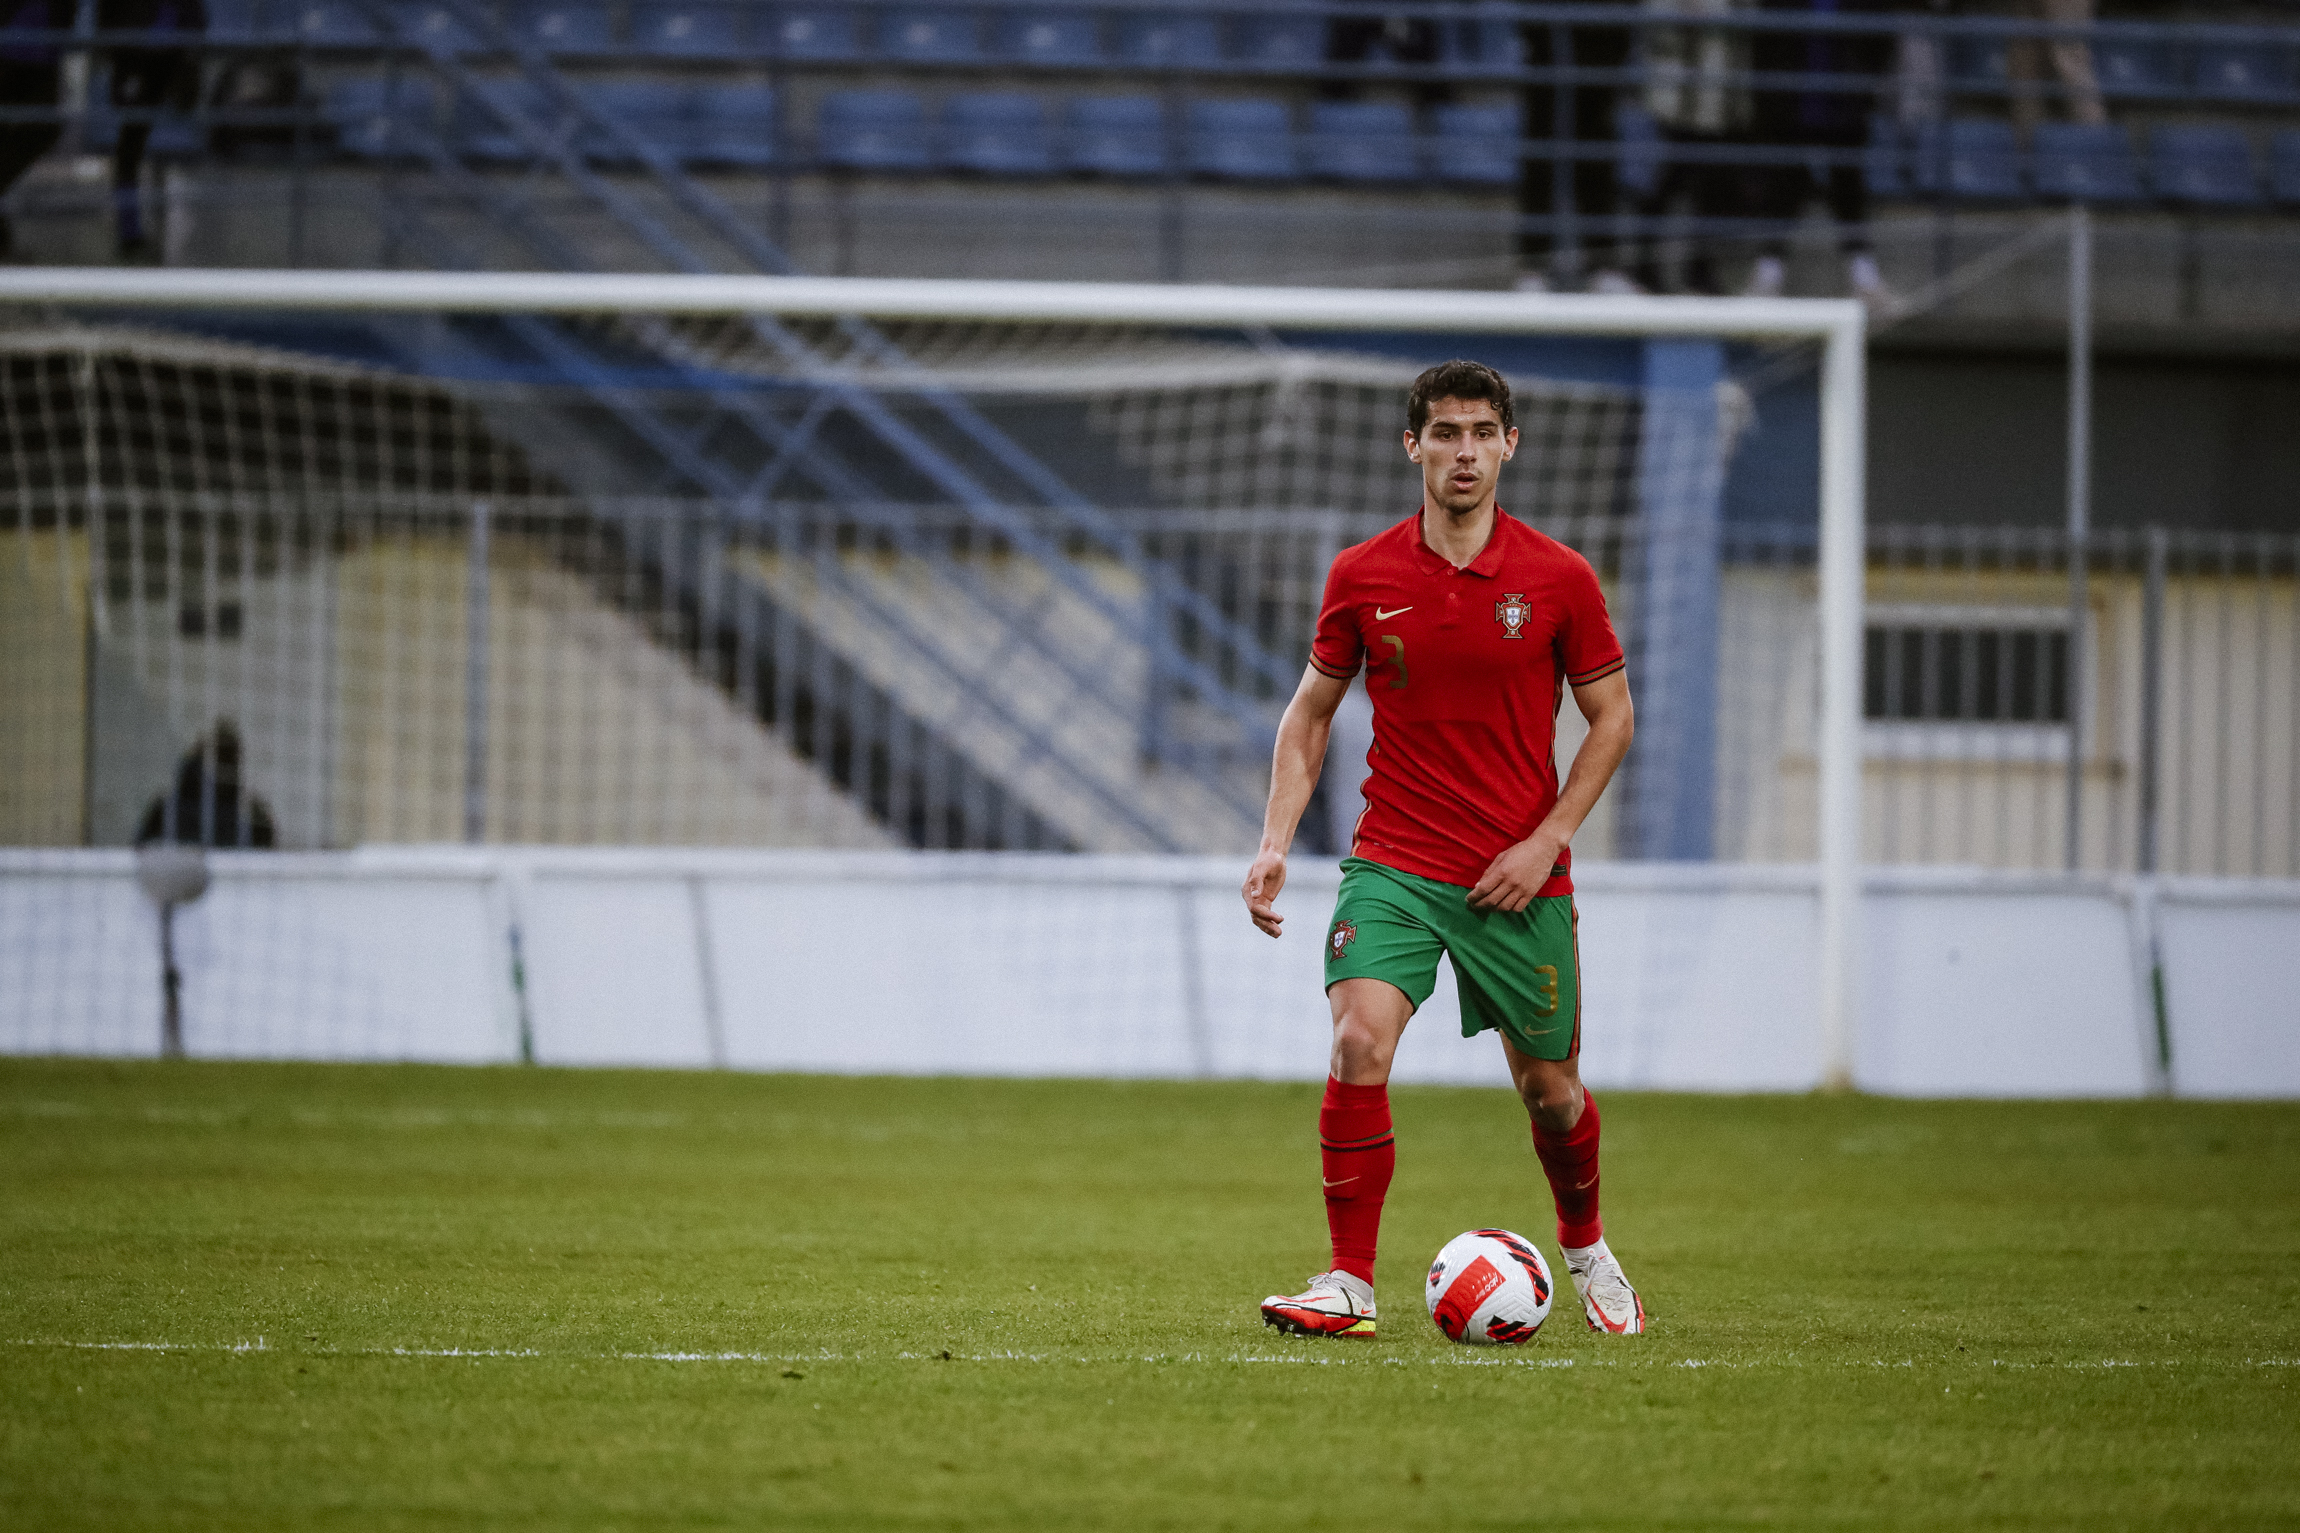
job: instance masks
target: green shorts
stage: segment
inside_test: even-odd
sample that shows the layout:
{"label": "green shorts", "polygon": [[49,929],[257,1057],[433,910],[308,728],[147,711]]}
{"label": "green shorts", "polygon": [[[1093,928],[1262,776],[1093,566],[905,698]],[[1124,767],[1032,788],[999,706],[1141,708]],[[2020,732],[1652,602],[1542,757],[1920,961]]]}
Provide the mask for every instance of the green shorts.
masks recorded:
{"label": "green shorts", "polygon": [[1519,914],[1470,909],[1468,889],[1353,857],[1347,860],[1325,949],[1326,987],[1348,978],[1378,978],[1398,988],[1418,1011],[1433,990],[1440,952],[1451,958],[1460,995],[1463,1036],[1497,1028],[1522,1054],[1559,1061],[1578,1054],[1580,1009],[1576,914],[1571,896],[1537,897]]}

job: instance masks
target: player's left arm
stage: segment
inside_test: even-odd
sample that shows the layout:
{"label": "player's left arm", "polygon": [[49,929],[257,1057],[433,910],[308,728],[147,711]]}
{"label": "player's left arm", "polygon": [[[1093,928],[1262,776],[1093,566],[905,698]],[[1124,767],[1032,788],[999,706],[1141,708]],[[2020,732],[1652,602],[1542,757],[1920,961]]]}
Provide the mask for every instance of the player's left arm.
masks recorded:
{"label": "player's left arm", "polygon": [[1469,894],[1472,908],[1521,912],[1538,893],[1563,851],[1595,805],[1628,750],[1634,733],[1633,707],[1624,669],[1573,687],[1576,702],[1588,724],[1588,732],[1575,757],[1556,804],[1530,837],[1499,853]]}

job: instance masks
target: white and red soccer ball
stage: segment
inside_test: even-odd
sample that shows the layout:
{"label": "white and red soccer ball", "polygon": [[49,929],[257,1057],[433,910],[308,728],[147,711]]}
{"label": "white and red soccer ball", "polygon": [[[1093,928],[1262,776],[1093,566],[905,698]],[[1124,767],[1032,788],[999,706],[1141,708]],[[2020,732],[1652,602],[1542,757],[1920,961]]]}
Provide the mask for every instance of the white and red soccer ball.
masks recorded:
{"label": "white and red soccer ball", "polygon": [[1429,1270],[1424,1296],[1434,1322],[1448,1338],[1462,1343],[1520,1345],[1532,1341],[1550,1312],[1553,1284],[1544,1258],[1528,1240],[1507,1230],[1485,1229],[1459,1234],[1442,1248]]}

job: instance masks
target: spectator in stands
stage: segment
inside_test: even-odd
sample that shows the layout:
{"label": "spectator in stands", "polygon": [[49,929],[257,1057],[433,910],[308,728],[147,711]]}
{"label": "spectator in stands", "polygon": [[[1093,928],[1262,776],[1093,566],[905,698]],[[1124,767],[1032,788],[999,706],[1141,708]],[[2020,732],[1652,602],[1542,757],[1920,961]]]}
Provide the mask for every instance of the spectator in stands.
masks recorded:
{"label": "spectator in stands", "polygon": [[[1644,103],[1666,144],[1722,150],[1748,141],[1754,113],[1745,78],[1749,65],[1749,33],[1718,28],[1650,27],[1642,33],[1646,77]],[[1690,160],[1664,156],[1655,184],[1639,209],[1650,225],[1683,196],[1698,219],[1746,217],[1754,202],[1750,167],[1712,159]],[[1707,238],[1696,238],[1688,258],[1684,287],[1707,295],[1721,292],[1713,248]],[[1744,8],[1750,0],[1641,0],[1648,12],[1693,17],[1724,15]],[[1655,258],[1653,238],[1641,234],[1636,277],[1642,286],[1658,292],[1664,284]]]}
{"label": "spectator in stands", "polygon": [[[1398,65],[1428,67],[1442,62],[1439,24],[1424,16],[1404,13],[1378,16],[1338,15],[1328,20],[1326,58],[1333,63],[1358,64],[1380,61]],[[1451,89],[1443,80],[1425,79],[1415,84],[1416,101],[1425,106],[1451,100]],[[1353,99],[1357,92],[1353,81],[1329,80],[1321,82],[1320,93],[1330,99]]]}
{"label": "spectator in stands", "polygon": [[278,842],[275,822],[267,803],[244,788],[242,777],[242,743],[230,721],[220,721],[211,735],[196,742],[180,761],[173,792],[153,798],[140,822],[135,842],[140,845],[161,841],[228,847],[274,848]]}
{"label": "spectator in stands", "polygon": [[[2042,84],[2046,59],[2061,85],[2060,98],[2070,121],[2096,126],[2107,121],[2088,40],[2016,38],[2008,45],[2007,70],[2012,84],[2011,105],[2013,120],[2025,140],[2044,115],[2045,94]],[[2018,0],[2017,12],[2057,24],[2090,25],[2097,17],[2097,0]]]}
{"label": "spectator in stands", "polygon": [[[1574,149],[1603,148],[1605,157],[1572,159],[1561,166],[1536,152],[1521,163],[1518,210],[1523,218],[1549,220],[1562,217],[1569,207],[1577,221],[1576,250],[1567,247],[1553,227],[1519,232],[1520,290],[1544,290],[1584,279],[1591,292],[1635,292],[1638,286],[1621,268],[1612,223],[1620,203],[1619,176],[1610,152],[1617,139],[1615,105],[1621,89],[1615,80],[1532,85],[1525,92],[1523,117],[1529,139],[1569,138]],[[1629,64],[1631,29],[1619,23],[1565,26],[1529,22],[1524,29],[1528,64],[1537,69],[1569,66],[1577,71],[1620,72]],[[1582,0],[1594,23],[1603,23],[1605,10],[1631,0]],[[1570,124],[1569,136],[1558,133],[1561,104]]]}
{"label": "spectator in stands", "polygon": [[[196,103],[199,78],[198,56],[190,47],[120,47],[113,49],[110,100],[115,109],[138,116],[121,121],[112,158],[116,247],[121,259],[142,259],[151,254],[141,209],[141,171],[152,128],[149,113],[170,107],[187,110]],[[98,0],[98,25],[101,30],[173,33],[196,39],[206,31],[207,19],[202,0]]]}
{"label": "spectator in stands", "polygon": [[[1825,172],[1803,163],[1764,167],[1756,179],[1763,190],[1756,209],[1759,216],[1785,225],[1799,216],[1811,195],[1823,195],[1839,230],[1850,289],[1872,305],[1884,306],[1894,299],[1880,275],[1867,234],[1867,189],[1859,152],[1867,144],[1870,120],[1878,108],[1882,80],[1893,61],[1894,40],[1890,33],[1804,30],[1787,27],[1754,33],[1750,57],[1756,74],[1803,78],[1754,92],[1753,115],[1759,144],[1831,150],[1832,159]],[[1886,0],[1760,0],[1760,10],[1783,17],[1874,14],[1888,9]],[[1754,295],[1777,295],[1785,286],[1786,235],[1770,236],[1754,265],[1746,291]]]}
{"label": "spectator in stands", "polygon": [[[0,0],[0,108],[56,108],[59,102],[61,49],[58,43],[21,37],[23,33],[68,32],[74,23],[74,0]],[[0,124],[0,196],[4,196],[33,164],[52,148],[61,134],[60,121],[11,121]],[[13,253],[13,229],[8,219],[0,214],[0,258]]]}

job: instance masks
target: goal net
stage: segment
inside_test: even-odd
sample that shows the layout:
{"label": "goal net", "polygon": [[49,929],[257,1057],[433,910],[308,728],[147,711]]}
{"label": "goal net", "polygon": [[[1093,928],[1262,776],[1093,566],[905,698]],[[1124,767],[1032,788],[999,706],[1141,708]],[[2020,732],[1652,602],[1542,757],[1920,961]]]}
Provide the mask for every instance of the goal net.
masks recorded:
{"label": "goal net", "polygon": [[[105,848],[172,840],[249,853],[428,845],[1069,852],[1244,857],[1255,844],[1276,718],[1301,673],[1331,557],[1414,510],[1421,486],[1400,445],[1406,384],[1430,361],[1477,355],[1511,377],[1523,439],[1500,501],[1595,564],[1631,659],[1641,733],[1625,773],[1576,843],[1582,860],[1813,864],[1825,853],[1823,555],[1812,505],[1728,521],[1723,487],[1747,417],[1729,348],[1829,341],[1858,326],[1843,306],[748,279],[451,278],[440,274],[18,274],[0,319],[0,666],[0,845]],[[1339,854],[1371,731],[1362,695],[1346,707],[1303,850]],[[1558,749],[1569,760],[1581,723],[1567,706]]]}

